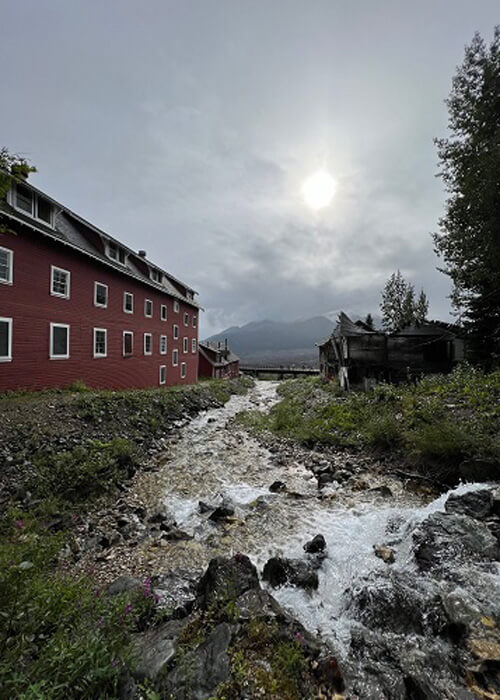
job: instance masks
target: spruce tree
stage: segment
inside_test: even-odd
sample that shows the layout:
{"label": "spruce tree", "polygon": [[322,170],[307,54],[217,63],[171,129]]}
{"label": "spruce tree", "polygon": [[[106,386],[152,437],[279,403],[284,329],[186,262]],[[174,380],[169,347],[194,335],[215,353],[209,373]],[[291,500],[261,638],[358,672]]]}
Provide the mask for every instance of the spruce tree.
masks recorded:
{"label": "spruce tree", "polygon": [[488,47],[479,34],[475,34],[470,45],[466,47],[464,61],[455,74],[447,104],[449,115],[449,137],[436,140],[442,177],[448,195],[444,216],[439,220],[440,231],[434,237],[436,251],[444,260],[445,265],[442,271],[449,275],[453,283],[452,303],[461,312],[474,344],[477,358],[488,365],[499,352],[500,338],[500,27],[495,27],[492,43]]}

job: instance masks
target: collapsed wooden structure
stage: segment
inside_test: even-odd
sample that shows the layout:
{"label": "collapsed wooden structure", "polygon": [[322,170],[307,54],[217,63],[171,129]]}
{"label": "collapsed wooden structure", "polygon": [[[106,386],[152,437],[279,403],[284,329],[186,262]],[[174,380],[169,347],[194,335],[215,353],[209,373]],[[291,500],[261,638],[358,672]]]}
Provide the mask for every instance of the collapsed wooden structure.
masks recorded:
{"label": "collapsed wooden structure", "polygon": [[370,328],[361,321],[354,322],[342,311],[338,317],[336,326],[331,336],[318,344],[321,375],[327,378],[337,378],[343,388],[363,384],[367,388],[378,381],[388,381],[393,382],[409,380],[424,374],[449,372],[457,362],[464,359],[465,352],[464,341],[460,333],[460,329],[453,325],[435,321],[426,322],[419,326],[411,326],[393,333],[388,333]]}

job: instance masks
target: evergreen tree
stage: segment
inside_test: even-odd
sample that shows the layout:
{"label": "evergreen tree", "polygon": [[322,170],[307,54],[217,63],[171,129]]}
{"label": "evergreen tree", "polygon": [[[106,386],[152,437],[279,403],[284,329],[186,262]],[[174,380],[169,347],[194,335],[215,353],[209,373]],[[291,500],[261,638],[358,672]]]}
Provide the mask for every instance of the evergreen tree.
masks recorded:
{"label": "evergreen tree", "polygon": [[373,330],[374,330],[374,322],[371,313],[368,313],[366,317],[364,322],[367,327]]}
{"label": "evergreen tree", "polygon": [[428,311],[429,303],[426,295],[423,289],[421,289],[420,293],[415,305],[414,310],[414,321],[417,325],[421,325],[425,323]]}
{"label": "evergreen tree", "polygon": [[413,285],[407,282],[399,270],[390,276],[386,283],[383,291],[381,304],[382,320],[383,327],[388,331],[394,331],[399,330],[407,326],[417,325],[421,324],[425,321],[428,310],[428,300],[422,288],[417,300],[415,300],[415,291]]}
{"label": "evergreen tree", "polygon": [[449,137],[436,140],[442,177],[449,197],[446,203],[445,214],[439,221],[440,231],[434,237],[436,251],[444,258],[445,266],[442,271],[449,275],[453,283],[452,302],[457,309],[462,311],[465,322],[476,344],[477,357],[488,365],[495,353],[499,353],[500,337],[500,27],[495,27],[493,42],[488,47],[478,33],[466,49],[464,61],[455,74],[447,104],[449,115]]}

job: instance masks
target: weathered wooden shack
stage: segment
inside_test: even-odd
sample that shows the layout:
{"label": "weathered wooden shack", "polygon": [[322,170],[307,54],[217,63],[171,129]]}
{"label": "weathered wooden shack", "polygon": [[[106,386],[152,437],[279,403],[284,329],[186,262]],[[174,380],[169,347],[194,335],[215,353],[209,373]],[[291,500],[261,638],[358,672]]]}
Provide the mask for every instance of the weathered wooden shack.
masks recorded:
{"label": "weathered wooden shack", "polygon": [[450,371],[456,363],[464,358],[464,342],[459,329],[451,324],[433,321],[417,326],[412,326],[391,334],[372,329],[360,321],[354,322],[342,311],[338,316],[337,324],[331,336],[318,344],[321,374],[327,378],[338,378],[343,388],[362,384],[366,387],[378,381],[400,381],[409,380],[424,374]]}

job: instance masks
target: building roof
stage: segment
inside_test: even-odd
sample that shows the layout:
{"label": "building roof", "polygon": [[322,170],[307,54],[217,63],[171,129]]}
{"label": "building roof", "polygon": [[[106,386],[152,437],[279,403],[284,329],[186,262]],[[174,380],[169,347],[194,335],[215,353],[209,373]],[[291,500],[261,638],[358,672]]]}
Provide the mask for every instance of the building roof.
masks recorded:
{"label": "building roof", "polygon": [[[124,274],[134,278],[158,290],[197,308],[201,306],[194,301],[196,291],[169,273],[95,226],[29,183],[23,181],[21,184],[37,194],[42,196],[54,206],[54,223],[53,227],[15,208],[7,201],[0,199],[0,217],[4,217],[28,226],[39,233],[62,243]],[[106,243],[112,243],[124,250],[127,256],[125,264],[121,264],[106,255]],[[162,273],[162,282],[157,282],[150,278],[150,270],[157,270]]]}
{"label": "building roof", "polygon": [[340,312],[337,320],[337,324],[333,333],[336,337],[343,336],[347,337],[351,336],[372,335],[380,334],[380,331],[371,330],[363,323],[354,323],[344,312]]}
{"label": "building roof", "polygon": [[199,341],[199,348],[205,358],[214,366],[219,367],[226,366],[235,362],[239,362],[240,358],[233,353],[229,348],[222,347],[218,347],[217,343],[206,341]]}

